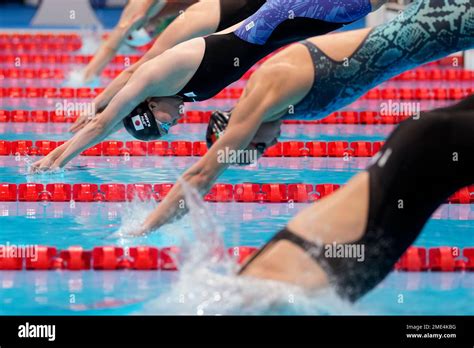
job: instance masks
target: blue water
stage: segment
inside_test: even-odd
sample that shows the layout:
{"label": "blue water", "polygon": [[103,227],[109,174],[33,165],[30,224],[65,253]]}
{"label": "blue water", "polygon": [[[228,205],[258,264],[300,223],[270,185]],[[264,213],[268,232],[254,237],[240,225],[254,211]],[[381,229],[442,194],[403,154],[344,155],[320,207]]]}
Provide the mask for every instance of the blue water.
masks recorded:
{"label": "blue water", "polygon": [[[78,272],[24,272],[0,272],[0,314],[128,314],[140,312],[148,302],[170,291],[178,278],[178,272],[96,272],[92,271]],[[180,243],[175,231],[191,231],[192,225],[189,216],[148,237],[117,241],[108,238],[124,224],[133,221],[134,212],[145,213],[154,207],[156,203],[77,203],[73,208],[67,203],[0,203],[1,240],[13,244],[28,244],[53,245],[59,248],[80,245],[86,248],[117,243],[122,246],[143,245],[168,246]],[[474,273],[443,274],[439,273],[399,273],[395,272],[351,309],[359,313],[380,314],[474,314],[472,304],[474,300]],[[0,157],[0,182],[64,182],[69,183],[88,182],[95,183],[174,182],[180,172],[196,162],[198,158],[151,157],[132,157],[128,161],[121,157],[100,158],[82,157],[74,160],[64,173],[31,177],[26,175],[24,157],[18,161],[11,157]],[[218,181],[235,184],[240,182],[323,183],[343,183],[366,166],[368,159],[356,157],[347,162],[337,158],[263,158],[256,168],[230,168]],[[294,215],[308,204],[206,203],[209,210],[218,221],[225,221],[223,235],[226,246],[247,245],[260,247]],[[443,205],[426,227],[415,244],[420,246],[431,247],[448,245],[462,248],[474,245],[474,205]],[[283,127],[282,139],[287,140],[382,140],[393,126],[309,125],[287,125]],[[0,124],[0,139],[66,139],[66,125],[49,125]],[[205,125],[179,125],[168,139],[202,140]],[[124,132],[113,136],[114,139],[129,140]],[[402,294],[404,303],[399,303]],[[126,211],[133,212],[124,217]]]}
{"label": "blue water", "polygon": [[[180,280],[178,272],[143,272],[129,271],[107,272],[88,271],[80,272],[55,271],[45,272],[18,272],[0,271],[0,314],[130,314],[157,307],[149,306],[150,301],[170,293]],[[192,235],[193,225],[189,216],[165,227],[148,237],[124,240],[110,239],[111,235],[125,225],[135,225],[156,203],[76,203],[73,207],[68,203],[16,203],[0,202],[0,244],[49,245],[62,249],[77,244],[89,249],[95,246],[115,244],[125,247],[135,245],[171,246],[180,243],[180,235]],[[449,315],[474,314],[474,273],[405,273],[393,272],[378,286],[353,307],[345,308],[341,313],[358,313],[395,315],[430,314]],[[72,161],[62,174],[30,176],[26,173],[25,157],[0,157],[0,182],[17,183],[31,182],[100,183],[155,183],[174,182],[181,172],[197,161],[197,157],[98,157],[80,157]],[[219,182],[235,184],[245,182],[270,183],[331,183],[344,184],[351,177],[365,168],[369,158],[355,158],[345,161],[341,158],[263,158],[255,168],[231,167],[219,178]],[[261,246],[307,204],[209,203],[204,203],[207,209],[223,229],[222,236],[227,247],[240,245]],[[447,246],[468,247],[474,245],[474,205],[443,205],[434,215],[414,244],[425,247]],[[317,140],[376,141],[385,139],[394,126],[324,125],[284,125],[280,141],[298,140],[303,141]],[[70,137],[67,124],[52,124],[0,123],[0,140],[64,140]],[[178,125],[164,140],[204,140],[206,125]],[[14,99],[0,99],[0,108],[13,109],[52,109],[55,101]],[[0,24],[25,27],[32,15],[32,10],[25,10],[16,21],[11,14],[19,12],[15,4],[0,9]],[[234,101],[213,100],[206,103],[192,105],[194,109],[206,110],[223,109],[233,105]],[[380,102],[363,100],[345,108],[359,110],[377,110]],[[317,314],[301,307],[292,311],[287,307],[273,309],[273,314]],[[181,312],[178,307],[169,306],[166,310],[156,309],[155,313],[174,314]],[[123,141],[132,140],[126,132],[122,131],[109,138]],[[437,102],[423,102],[423,108],[433,107]],[[327,299],[329,308],[337,306],[336,302]],[[240,308],[234,308],[233,314],[240,314]],[[59,86],[63,81],[51,81]]]}

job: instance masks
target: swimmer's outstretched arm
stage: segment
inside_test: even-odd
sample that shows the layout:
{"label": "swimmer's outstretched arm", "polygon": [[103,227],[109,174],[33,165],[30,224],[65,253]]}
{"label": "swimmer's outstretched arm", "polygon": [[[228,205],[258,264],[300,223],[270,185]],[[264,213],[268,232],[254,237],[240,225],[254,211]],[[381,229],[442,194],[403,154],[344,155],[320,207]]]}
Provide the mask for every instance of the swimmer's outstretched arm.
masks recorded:
{"label": "swimmer's outstretched arm", "polygon": [[[196,37],[204,36],[215,32],[219,25],[220,11],[219,0],[207,0],[198,2],[189,7],[170,24],[158,37],[150,50],[137,62],[120,73],[94,101],[97,111],[103,110],[118,91],[124,86],[138,68],[145,63],[158,56],[168,49],[178,44]],[[90,120],[88,115],[81,116],[68,131],[75,132],[82,128]]]}
{"label": "swimmer's outstretched arm", "polygon": [[34,163],[31,168],[31,172],[51,170],[55,170],[63,167],[71,160],[81,153],[81,152],[105,139],[106,137],[122,128],[121,120],[134,109],[132,105],[138,104],[142,97],[141,93],[137,94],[133,87],[133,83],[130,86],[123,89],[111,102],[104,112],[97,116],[79,132],[75,134],[72,138],[49,154],[44,158]]}
{"label": "swimmer's outstretched arm", "polygon": [[86,67],[84,71],[84,79],[87,83],[94,77],[99,75],[107,65],[113,58],[124,41],[132,31],[136,30],[143,26],[154,14],[153,7],[155,7],[165,0],[130,0],[126,6],[117,25],[109,35],[107,39],[103,42],[91,61]]}
{"label": "swimmer's outstretched arm", "polygon": [[[230,165],[224,162],[220,163],[218,159],[219,152],[225,149],[239,149],[246,148],[249,144],[257,131],[261,123],[260,115],[265,114],[272,102],[270,102],[271,96],[267,95],[263,99],[257,98],[254,94],[252,103],[241,106],[241,115],[247,115],[247,117],[233,117],[228,130],[222,138],[215,144],[209,150],[203,158],[186,171],[155,210],[150,214],[141,227],[132,235],[141,235],[149,233],[163,225],[183,216],[187,211],[184,202],[184,195],[182,189],[181,180],[185,181],[189,185],[203,194],[208,191],[217,177]],[[249,106],[256,105],[255,109]]]}
{"label": "swimmer's outstretched arm", "polygon": [[114,132],[122,127],[121,120],[131,112],[136,105],[148,97],[151,83],[148,79],[138,79],[131,82],[117,94],[105,110],[91,121],[87,126],[77,133],[67,142],[53,151],[44,158],[34,163],[31,169],[33,172],[39,170],[53,170],[64,167],[69,161],[86,149],[98,143]]}
{"label": "swimmer's outstretched arm", "polygon": [[[255,74],[249,83],[252,88],[247,88],[243,96],[233,111],[228,127],[225,133],[209,150],[206,155],[184,173],[179,181],[175,184],[166,197],[133,235],[141,235],[146,234],[184,215],[187,211],[184,201],[184,197],[180,181],[182,180],[202,193],[206,193],[219,176],[230,164],[225,161],[219,161],[219,154],[225,151],[229,151],[246,149],[252,141],[260,137],[275,140],[279,133],[279,124],[278,115],[292,103],[296,96],[295,91],[300,91],[296,86],[298,78],[284,84],[282,81],[287,79],[286,74],[276,67],[262,76]],[[259,135],[263,122],[270,124],[271,134],[266,134],[266,129]],[[262,138],[262,142],[267,141]]]}
{"label": "swimmer's outstretched arm", "polygon": [[[133,111],[136,106],[148,98],[174,95],[181,89],[184,82],[193,73],[200,58],[198,53],[194,60],[190,58],[191,53],[203,50],[204,40],[195,39],[175,48],[147,63],[140,67],[127,84],[111,101],[105,110],[92,120],[79,132],[74,135],[72,139],[68,141],[66,146],[54,153],[62,152],[51,167],[46,169],[54,169],[63,167],[73,158],[89,147],[95,145],[113,132],[121,127],[122,120]],[[32,168],[33,172],[38,166],[49,163],[53,155],[53,151],[42,160],[35,163]]]}

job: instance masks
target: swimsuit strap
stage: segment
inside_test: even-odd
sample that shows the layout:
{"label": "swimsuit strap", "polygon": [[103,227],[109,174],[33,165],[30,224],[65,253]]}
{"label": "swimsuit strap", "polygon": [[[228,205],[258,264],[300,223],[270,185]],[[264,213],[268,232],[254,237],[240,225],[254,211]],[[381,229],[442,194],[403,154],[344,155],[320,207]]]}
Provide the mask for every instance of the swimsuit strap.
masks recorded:
{"label": "swimsuit strap", "polygon": [[314,260],[318,263],[320,261],[321,249],[322,249],[321,245],[311,242],[302,237],[301,237],[290,231],[285,227],[279,232],[265,245],[253,255],[250,259],[240,270],[238,274],[240,274],[259,256],[266,250],[273,245],[278,242],[282,240],[286,240],[299,247],[306,253]]}

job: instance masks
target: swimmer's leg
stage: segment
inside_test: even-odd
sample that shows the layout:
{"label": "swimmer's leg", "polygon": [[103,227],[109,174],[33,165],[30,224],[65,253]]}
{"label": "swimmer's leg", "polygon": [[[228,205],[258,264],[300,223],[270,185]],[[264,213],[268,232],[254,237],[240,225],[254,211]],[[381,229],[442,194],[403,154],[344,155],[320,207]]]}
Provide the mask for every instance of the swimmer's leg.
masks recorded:
{"label": "swimmer's leg", "polygon": [[[258,254],[243,267],[241,274],[290,282],[312,288],[326,286],[329,282],[334,285],[341,296],[354,301],[375,287],[391,270],[398,259],[417,237],[433,212],[455,191],[474,182],[474,164],[472,135],[474,131],[474,97],[471,96],[454,107],[422,113],[420,119],[410,119],[402,123],[392,134],[367,171],[358,175],[340,190],[303,211]],[[342,259],[326,253],[338,245],[359,248],[364,252],[360,255],[346,255]]]}

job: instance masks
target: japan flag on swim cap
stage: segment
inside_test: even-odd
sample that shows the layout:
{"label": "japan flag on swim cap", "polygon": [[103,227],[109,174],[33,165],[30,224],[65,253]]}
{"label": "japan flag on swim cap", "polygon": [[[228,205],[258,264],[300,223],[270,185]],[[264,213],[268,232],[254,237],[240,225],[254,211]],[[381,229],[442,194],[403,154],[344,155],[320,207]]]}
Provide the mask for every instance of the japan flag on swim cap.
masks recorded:
{"label": "japan flag on swim cap", "polygon": [[133,117],[132,118],[132,122],[134,127],[136,131],[139,131],[144,129],[144,126],[140,116],[138,115]]}

